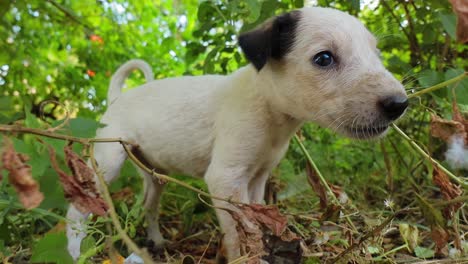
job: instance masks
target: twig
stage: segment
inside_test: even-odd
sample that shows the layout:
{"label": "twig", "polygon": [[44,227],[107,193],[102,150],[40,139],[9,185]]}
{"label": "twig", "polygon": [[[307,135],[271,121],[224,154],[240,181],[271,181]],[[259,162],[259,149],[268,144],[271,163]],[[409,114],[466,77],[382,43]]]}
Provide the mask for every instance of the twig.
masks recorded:
{"label": "twig", "polygon": [[210,238],[207,245],[200,258],[198,262],[197,263],[197,264],[201,264],[201,262],[207,251],[208,250],[213,238],[214,238],[215,234],[216,233],[213,233]]}
{"label": "twig", "polygon": [[439,168],[443,171],[451,178],[459,184],[467,188],[468,184],[464,182],[461,180],[451,172],[441,165],[438,161],[434,159],[421,148],[418,144],[402,131],[399,127],[394,124],[392,124],[392,126],[397,132],[399,134],[410,143],[411,146],[424,157],[435,164]]}
{"label": "twig", "polygon": [[435,85],[424,89],[414,93],[408,95],[408,98],[411,98],[419,96],[423,94],[429,93],[434,91],[445,87],[451,84],[456,83],[463,80],[464,78],[468,77],[468,72],[465,72],[451,79]]}
{"label": "twig", "polygon": [[436,207],[445,206],[450,205],[456,203],[463,203],[467,201],[468,201],[468,195],[464,195],[466,196],[461,196],[454,198],[450,200],[444,201],[440,201],[432,203],[433,206]]}
{"label": "twig", "polygon": [[41,129],[29,128],[16,125],[0,125],[0,132],[15,133],[22,133],[38,135],[56,139],[59,139],[73,142],[80,143],[84,145],[87,145],[91,143],[104,143],[115,142],[124,143],[132,145],[132,143],[121,139],[122,138],[86,138],[70,136],[56,133]]}
{"label": "twig", "polygon": [[153,170],[149,168],[145,165],[134,155],[128,145],[135,147],[137,144],[124,140],[120,138],[86,138],[70,136],[39,129],[29,128],[24,127],[15,125],[0,125],[0,132],[17,133],[24,133],[31,134],[69,141],[83,144],[84,145],[90,145],[90,143],[108,143],[117,142],[121,144],[125,150],[129,158],[139,167],[154,177],[161,180],[175,183],[209,198],[224,201],[229,203],[242,204],[243,203],[229,199],[224,198],[212,195],[208,193],[196,188],[189,185],[181,181],[165,175],[157,173]]}
{"label": "twig", "polygon": [[74,14],[69,10],[62,5],[53,0],[45,0],[63,13],[73,21],[78,24],[83,26],[86,29],[90,31],[94,30],[88,25],[82,21]]}
{"label": "twig", "polygon": [[143,250],[139,248],[122,228],[118,219],[118,216],[115,210],[112,200],[111,196],[107,187],[107,185],[102,174],[98,169],[96,161],[94,157],[94,146],[90,144],[90,157],[92,166],[96,174],[99,181],[104,200],[105,200],[109,207],[108,211],[114,226],[116,229],[119,235],[129,249],[139,256],[143,259],[144,263],[154,263],[151,257],[146,250]]}
{"label": "twig", "polygon": [[380,144],[381,150],[384,157],[384,160],[385,166],[387,170],[387,175],[386,179],[387,187],[392,195],[394,190],[393,185],[393,175],[391,163],[385,145],[383,141],[381,141]]}
{"label": "twig", "polygon": [[128,156],[138,167],[142,169],[146,172],[159,180],[175,183],[193,191],[199,194],[199,195],[213,199],[224,201],[229,203],[240,204],[246,204],[240,202],[212,195],[206,192],[196,188],[186,183],[176,179],[163,174],[158,173],[153,170],[149,168],[145,165],[136,157],[128,146],[128,143],[121,141],[121,143],[126,152]]}
{"label": "twig", "polygon": [[[325,179],[316,165],[312,158],[303,144],[297,135],[294,135],[294,139],[298,144],[301,150],[306,157],[308,161],[316,172],[322,183],[331,196],[333,201],[336,205],[340,205],[340,203],[338,199],[333,192]],[[357,229],[354,224],[348,216],[345,216],[346,219],[348,223],[352,228],[354,232],[357,232]]]}
{"label": "twig", "polygon": [[344,251],[342,252],[333,259],[331,261],[332,264],[335,263],[341,259],[345,255],[349,253],[361,245],[363,242],[372,237],[377,233],[381,231],[386,226],[398,215],[404,212],[406,212],[406,209],[404,209],[394,213],[394,214],[387,218],[384,222],[373,229],[362,237],[360,238],[358,242],[353,244]]}

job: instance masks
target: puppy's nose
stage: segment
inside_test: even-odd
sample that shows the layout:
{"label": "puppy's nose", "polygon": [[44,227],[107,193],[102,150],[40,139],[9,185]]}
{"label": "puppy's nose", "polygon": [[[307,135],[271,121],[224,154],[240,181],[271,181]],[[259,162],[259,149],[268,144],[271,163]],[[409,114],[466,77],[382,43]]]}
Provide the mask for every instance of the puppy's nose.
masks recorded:
{"label": "puppy's nose", "polygon": [[382,99],[378,102],[378,104],[384,116],[391,120],[395,120],[403,114],[403,113],[406,109],[408,105],[408,98],[404,95],[395,95],[397,96],[392,96],[386,97]]}

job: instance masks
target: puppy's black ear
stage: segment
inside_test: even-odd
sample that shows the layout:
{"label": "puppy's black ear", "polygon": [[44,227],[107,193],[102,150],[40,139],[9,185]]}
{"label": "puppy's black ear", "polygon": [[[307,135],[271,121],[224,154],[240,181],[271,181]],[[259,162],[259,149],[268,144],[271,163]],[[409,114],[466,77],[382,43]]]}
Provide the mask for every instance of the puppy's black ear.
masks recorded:
{"label": "puppy's black ear", "polygon": [[263,67],[269,58],[279,60],[285,56],[290,50],[295,40],[296,30],[298,22],[300,18],[300,11],[294,11],[277,17],[265,23],[258,28],[248,32],[244,33],[239,36],[239,44],[243,51],[246,57],[256,68],[259,72]]}

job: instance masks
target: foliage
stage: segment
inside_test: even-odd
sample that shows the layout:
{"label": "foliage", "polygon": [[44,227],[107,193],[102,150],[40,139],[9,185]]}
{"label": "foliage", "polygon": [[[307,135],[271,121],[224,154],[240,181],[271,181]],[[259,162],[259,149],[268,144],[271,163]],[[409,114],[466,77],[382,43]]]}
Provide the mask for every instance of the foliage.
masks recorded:
{"label": "foliage", "polygon": [[[157,79],[178,75],[228,74],[246,63],[236,43],[238,33],[251,29],[273,15],[305,5],[302,0],[162,1],[98,1],[50,0],[42,1],[2,0],[0,6],[0,119],[1,124],[20,124],[33,128],[48,128],[62,123],[67,111],[71,118],[59,132],[77,137],[93,137],[100,116],[106,108],[107,88],[112,72],[126,60],[138,57],[150,62]],[[377,234],[363,250],[366,256],[355,253],[355,260],[393,258],[395,252],[402,252],[422,259],[433,257],[435,253],[429,234],[430,222],[422,204],[438,204],[441,192],[432,183],[432,164],[423,160],[400,135],[392,132],[384,139],[377,142],[365,142],[346,139],[314,124],[308,124],[302,130],[303,142],[329,182],[339,185],[352,200],[348,210],[354,214],[353,220],[362,232],[369,231],[398,209],[409,207],[421,209],[408,212],[391,225],[412,230],[413,240],[401,234],[394,244],[384,242],[384,233]],[[397,0],[375,1],[318,0],[316,4],[341,9],[359,17],[378,38],[382,58],[386,67],[402,81],[411,93],[450,79],[466,71],[468,67],[468,47],[455,42],[455,17],[448,2],[436,0]],[[4,180],[0,182],[0,255],[14,262],[31,261],[43,262],[65,260],[63,229],[63,218],[67,205],[56,174],[52,169],[44,143],[52,145],[62,163],[65,142],[23,134],[13,139],[15,150],[28,155],[34,178],[38,180],[45,197],[39,208],[28,211],[23,210],[12,187]],[[275,171],[280,206],[284,211],[297,215],[290,219],[291,225],[307,242],[311,250],[337,252],[341,244],[349,244],[345,232],[320,228],[324,222],[317,221],[318,200],[308,186],[304,171],[306,160],[298,145],[292,144],[286,157]],[[461,110],[468,110],[468,79],[412,100],[411,108],[399,125],[414,141],[423,146],[437,160],[444,161],[445,144],[429,136],[430,113],[436,113],[447,119],[451,118],[454,94]],[[214,230],[216,221],[213,212],[192,193],[179,186],[169,185],[163,196],[162,220],[163,232],[170,241],[179,241],[199,231],[204,235],[192,241],[204,249],[210,236],[206,236],[206,229]],[[120,178],[109,188],[114,192],[117,210],[128,233],[141,245],[145,245],[141,207],[141,181],[133,167],[127,162]],[[107,230],[108,220],[100,219],[92,223],[88,243],[103,247],[106,238],[115,236],[115,232]],[[442,220],[456,238],[456,229],[466,227],[464,205],[451,221]],[[143,77],[136,72],[127,83],[130,88],[143,82]],[[177,175],[193,185],[204,188],[201,181]],[[454,173],[466,180],[467,170],[459,170]],[[96,252],[94,261],[100,260],[106,253]],[[118,247],[122,255],[129,255],[124,247]],[[186,247],[187,254],[194,253],[196,249]],[[123,187],[129,187],[130,195],[122,192]],[[338,226],[346,226],[343,220],[336,220]],[[414,240],[415,228],[419,231],[416,244]],[[306,263],[319,263],[313,257]],[[440,214],[441,208],[436,206],[436,211]],[[2,169],[3,179],[8,178]],[[58,100],[61,104],[49,103]]]}

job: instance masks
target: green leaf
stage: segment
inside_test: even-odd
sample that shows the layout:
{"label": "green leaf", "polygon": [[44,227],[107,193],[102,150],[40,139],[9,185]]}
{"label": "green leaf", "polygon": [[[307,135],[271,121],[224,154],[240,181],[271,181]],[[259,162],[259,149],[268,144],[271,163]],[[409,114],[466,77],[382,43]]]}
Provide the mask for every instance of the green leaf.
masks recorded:
{"label": "green leaf", "polygon": [[30,261],[33,263],[51,263],[64,264],[73,263],[73,260],[66,249],[67,241],[66,235],[62,232],[60,233],[49,233],[47,234],[35,244]]}
{"label": "green leaf", "polygon": [[417,246],[414,250],[415,255],[419,258],[425,258],[423,259],[429,258],[433,258],[434,256],[434,251],[428,248]]}
{"label": "green leaf", "polygon": [[212,1],[204,1],[199,5],[198,10],[197,16],[199,21],[201,22],[205,22],[211,20],[212,18],[213,13],[216,12],[215,7],[214,9]]}
{"label": "green leaf", "polygon": [[294,0],[293,3],[294,7],[296,8],[300,8],[304,7],[304,0]]}
{"label": "green leaf", "polygon": [[82,240],[80,249],[81,253],[84,253],[91,249],[96,247],[97,246],[97,242],[94,238],[93,236],[89,235]]}
{"label": "green leaf", "polygon": [[[430,87],[439,83],[443,82],[445,78],[443,73],[432,70],[425,70],[420,73],[420,77],[418,79],[420,85],[424,88]],[[440,89],[434,92],[433,93],[433,94],[440,97],[445,98],[447,97],[447,90],[445,89]]]}
{"label": "green leaf", "polygon": [[247,10],[248,8],[249,14],[246,20],[249,23],[255,22],[259,17],[261,13],[261,8],[262,4],[261,1],[253,0],[249,0],[245,1],[245,2]]}
{"label": "green leaf", "polygon": [[97,128],[104,127],[104,125],[96,121],[96,120],[78,117],[77,118],[71,119],[69,125],[73,136],[80,137],[91,138],[95,136]]}
{"label": "green leaf", "polygon": [[[457,102],[459,104],[468,105],[468,78],[463,79],[463,80],[448,87],[451,90],[453,88],[455,93]],[[449,80],[454,78],[464,73],[464,69],[450,69],[445,72],[445,80]],[[449,91],[448,96],[452,101],[452,92],[450,91]]]}
{"label": "green leaf", "polygon": [[429,224],[431,226],[436,225],[434,226],[439,226],[444,227],[445,225],[444,217],[442,215],[441,211],[435,208],[426,200],[421,196],[419,194],[415,193],[417,199],[419,203],[419,206],[423,214],[425,219]]}
{"label": "green leaf", "polygon": [[372,246],[368,246],[367,249],[370,254],[376,254],[380,253],[380,251],[378,247]]}
{"label": "green leaf", "polygon": [[450,36],[452,39],[456,39],[456,18],[454,14],[444,14],[440,13],[439,16],[440,19],[444,29]]}
{"label": "green leaf", "polygon": [[400,235],[412,251],[416,248],[418,244],[419,232],[416,226],[410,225],[406,223],[401,223],[399,226]]}
{"label": "green leaf", "polygon": [[4,97],[0,97],[0,111],[8,111],[12,110],[13,106],[12,102],[11,97],[7,96],[2,96]]}

